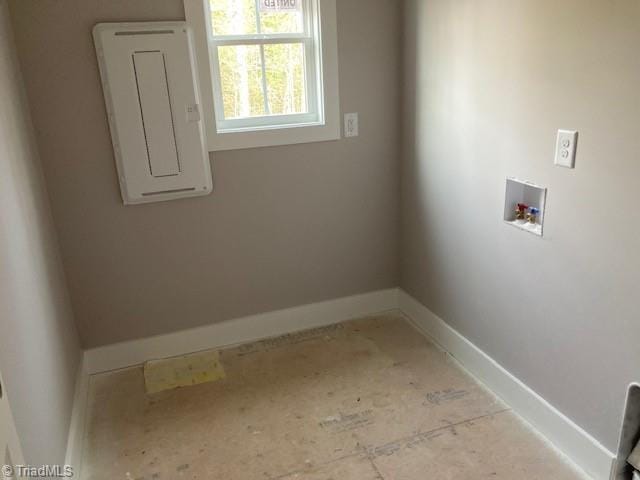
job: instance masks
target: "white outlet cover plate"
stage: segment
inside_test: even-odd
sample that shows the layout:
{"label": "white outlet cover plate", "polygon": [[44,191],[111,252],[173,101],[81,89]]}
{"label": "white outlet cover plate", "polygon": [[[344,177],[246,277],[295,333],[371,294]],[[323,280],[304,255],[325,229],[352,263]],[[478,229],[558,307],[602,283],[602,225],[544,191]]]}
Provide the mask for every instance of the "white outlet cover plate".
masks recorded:
{"label": "white outlet cover plate", "polygon": [[578,138],[578,131],[562,130],[558,130],[555,154],[555,165],[571,169],[575,168],[576,151]]}

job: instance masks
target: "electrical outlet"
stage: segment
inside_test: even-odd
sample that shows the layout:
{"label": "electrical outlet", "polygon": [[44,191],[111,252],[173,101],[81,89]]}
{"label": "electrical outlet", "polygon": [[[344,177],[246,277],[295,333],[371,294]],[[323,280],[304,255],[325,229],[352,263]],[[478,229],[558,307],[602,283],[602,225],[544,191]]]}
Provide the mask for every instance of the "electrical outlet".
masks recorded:
{"label": "electrical outlet", "polygon": [[359,135],[358,120],[358,113],[349,113],[345,115],[344,123],[345,137],[356,137]]}
{"label": "electrical outlet", "polygon": [[578,137],[578,131],[558,130],[555,155],[555,165],[573,169],[575,165],[576,150]]}

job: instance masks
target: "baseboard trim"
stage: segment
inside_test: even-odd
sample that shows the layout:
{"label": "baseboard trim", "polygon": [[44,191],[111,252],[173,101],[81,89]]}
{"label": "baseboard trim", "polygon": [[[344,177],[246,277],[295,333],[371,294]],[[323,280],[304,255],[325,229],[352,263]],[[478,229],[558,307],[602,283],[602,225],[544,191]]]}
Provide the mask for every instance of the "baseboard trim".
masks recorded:
{"label": "baseboard trim", "polygon": [[86,359],[82,357],[78,370],[75,387],[71,419],[68,437],[65,464],[73,467],[74,473],[74,479],[80,480],[81,475],[84,441],[84,436],[86,429],[87,410],[88,406],[89,380],[89,373],[87,367]]}
{"label": "baseboard trim", "polygon": [[604,447],[594,438],[517,378],[505,369],[479,348],[407,293],[400,289],[398,296],[399,308],[419,330],[432,339],[455,358],[470,373],[502,399],[536,430],[548,440],[570,460],[595,480],[609,480],[612,476],[616,456]]}
{"label": "baseboard trim", "polygon": [[89,375],[139,365],[151,359],[164,358],[210,349],[236,345],[294,332],[338,323],[350,319],[400,309],[420,332],[429,337],[450,354],[471,374],[507,403],[526,421],[570,460],[595,480],[608,480],[612,478],[616,457],[588,433],[427,308],[401,289],[388,289],[249,316],[179,332],[99,347],[85,351],[83,363],[76,387],[76,395],[66,463],[81,466],[82,443],[86,417],[88,382]]}
{"label": "baseboard trim", "polygon": [[398,305],[398,290],[393,288],[290,308],[236,319],[173,333],[89,349],[84,353],[88,372],[92,374],[139,365],[149,360],[177,356],[204,350],[235,345],[302,330],[338,323],[345,320],[395,309]]}

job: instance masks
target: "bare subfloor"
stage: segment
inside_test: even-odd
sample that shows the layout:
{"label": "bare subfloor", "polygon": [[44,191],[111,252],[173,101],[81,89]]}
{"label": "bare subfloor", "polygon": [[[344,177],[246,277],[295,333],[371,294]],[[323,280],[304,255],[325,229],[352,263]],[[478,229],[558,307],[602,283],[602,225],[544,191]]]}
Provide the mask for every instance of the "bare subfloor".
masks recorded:
{"label": "bare subfloor", "polygon": [[267,340],[221,351],[220,358],[227,375],[224,380],[150,395],[145,395],[142,367],[92,377],[90,389],[90,416],[83,473],[86,479],[160,480],[164,479],[275,480],[424,480],[469,479],[548,480],[581,479],[580,475],[501,402],[460,369],[448,356],[419,334],[397,313]]}

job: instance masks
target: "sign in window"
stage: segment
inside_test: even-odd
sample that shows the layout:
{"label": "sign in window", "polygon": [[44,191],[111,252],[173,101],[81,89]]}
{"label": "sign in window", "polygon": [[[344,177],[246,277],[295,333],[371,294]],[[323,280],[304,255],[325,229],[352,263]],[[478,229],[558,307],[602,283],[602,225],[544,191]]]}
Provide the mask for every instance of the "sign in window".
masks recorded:
{"label": "sign in window", "polygon": [[261,12],[286,11],[302,11],[302,0],[259,0],[259,8]]}

